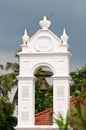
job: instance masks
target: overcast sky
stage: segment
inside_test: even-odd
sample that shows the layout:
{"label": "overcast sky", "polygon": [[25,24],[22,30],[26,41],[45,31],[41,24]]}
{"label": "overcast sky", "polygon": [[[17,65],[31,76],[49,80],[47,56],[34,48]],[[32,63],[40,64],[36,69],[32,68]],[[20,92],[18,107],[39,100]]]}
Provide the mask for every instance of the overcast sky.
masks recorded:
{"label": "overcast sky", "polygon": [[25,27],[26,28],[28,32],[29,35],[31,36],[37,31],[40,29],[39,22],[43,17],[44,15],[49,16],[50,16],[50,20],[52,23],[50,29],[53,32],[58,36],[60,37],[62,34],[64,26],[66,29],[66,31],[69,37],[69,41],[68,42],[70,47],[69,49],[72,54],[72,56],[70,60],[70,70],[77,69],[75,68],[80,68],[86,64],[86,0],[0,0],[0,62],[2,63],[6,63],[4,62],[9,61],[14,62],[15,60],[14,56],[17,51],[20,50],[20,45],[22,44],[22,40],[21,38],[24,32]]}

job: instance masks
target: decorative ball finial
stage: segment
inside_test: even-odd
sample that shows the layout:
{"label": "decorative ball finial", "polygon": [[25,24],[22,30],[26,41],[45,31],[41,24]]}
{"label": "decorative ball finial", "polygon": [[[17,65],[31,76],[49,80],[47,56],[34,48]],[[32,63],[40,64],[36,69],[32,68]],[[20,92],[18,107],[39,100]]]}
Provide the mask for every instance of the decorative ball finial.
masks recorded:
{"label": "decorative ball finial", "polygon": [[62,33],[61,39],[63,43],[67,44],[68,39],[68,35],[66,33],[65,27],[63,30],[63,35]]}
{"label": "decorative ball finial", "polygon": [[27,33],[27,30],[25,29],[23,37],[22,35],[23,44],[26,45],[27,45],[28,41],[29,41],[29,37]]}
{"label": "decorative ball finial", "polygon": [[39,21],[39,23],[43,30],[46,30],[50,27],[51,23],[49,20],[48,21],[46,16],[44,16],[43,20]]}

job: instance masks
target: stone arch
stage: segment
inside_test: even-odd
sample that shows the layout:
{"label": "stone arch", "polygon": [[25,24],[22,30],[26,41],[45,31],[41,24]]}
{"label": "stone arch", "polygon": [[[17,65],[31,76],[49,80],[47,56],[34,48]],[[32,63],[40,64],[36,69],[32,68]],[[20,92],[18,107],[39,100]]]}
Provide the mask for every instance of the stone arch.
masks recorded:
{"label": "stone arch", "polygon": [[46,62],[41,62],[39,63],[34,65],[32,69],[32,75],[34,75],[36,71],[40,68],[44,66],[45,67],[46,67],[50,68],[53,73],[54,76],[55,74],[55,68],[50,64]]}

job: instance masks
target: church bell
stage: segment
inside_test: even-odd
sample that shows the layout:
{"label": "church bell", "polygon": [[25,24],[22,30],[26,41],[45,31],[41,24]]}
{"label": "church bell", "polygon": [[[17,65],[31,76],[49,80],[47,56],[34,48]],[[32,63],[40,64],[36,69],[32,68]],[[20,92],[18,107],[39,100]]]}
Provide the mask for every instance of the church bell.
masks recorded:
{"label": "church bell", "polygon": [[42,76],[42,80],[41,81],[39,90],[42,91],[47,91],[46,83],[45,76]]}

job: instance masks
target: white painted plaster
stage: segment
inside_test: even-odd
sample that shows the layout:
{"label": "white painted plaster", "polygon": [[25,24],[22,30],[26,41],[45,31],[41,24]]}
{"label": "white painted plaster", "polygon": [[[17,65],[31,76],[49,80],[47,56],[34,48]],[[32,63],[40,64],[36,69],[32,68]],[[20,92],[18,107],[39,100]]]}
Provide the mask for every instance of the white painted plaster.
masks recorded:
{"label": "white painted plaster", "polygon": [[[32,128],[33,129],[44,129],[44,126],[35,126],[35,95],[35,79],[34,74],[38,68],[44,66],[44,67],[48,67],[52,70],[53,74],[52,79],[53,77],[53,110],[55,114],[61,113],[65,120],[65,117],[69,107],[69,99],[70,95],[69,90],[69,83],[70,79],[69,72],[69,58],[71,55],[69,51],[68,50],[68,45],[67,40],[68,42],[68,37],[64,29],[63,34],[60,39],[59,37],[58,37],[48,29],[51,23],[44,17],[44,18],[40,23],[42,29],[39,30],[36,34],[32,36],[32,38],[28,40],[28,37],[26,31],[25,34],[23,37],[23,45],[21,45],[22,49],[22,51],[18,53],[18,54],[20,58],[20,72],[18,78],[18,124],[16,128],[16,130],[28,130]],[[53,128],[55,125],[53,122],[53,126],[45,126],[46,130],[48,128],[53,129]],[[24,43],[27,41],[27,44]]]}

